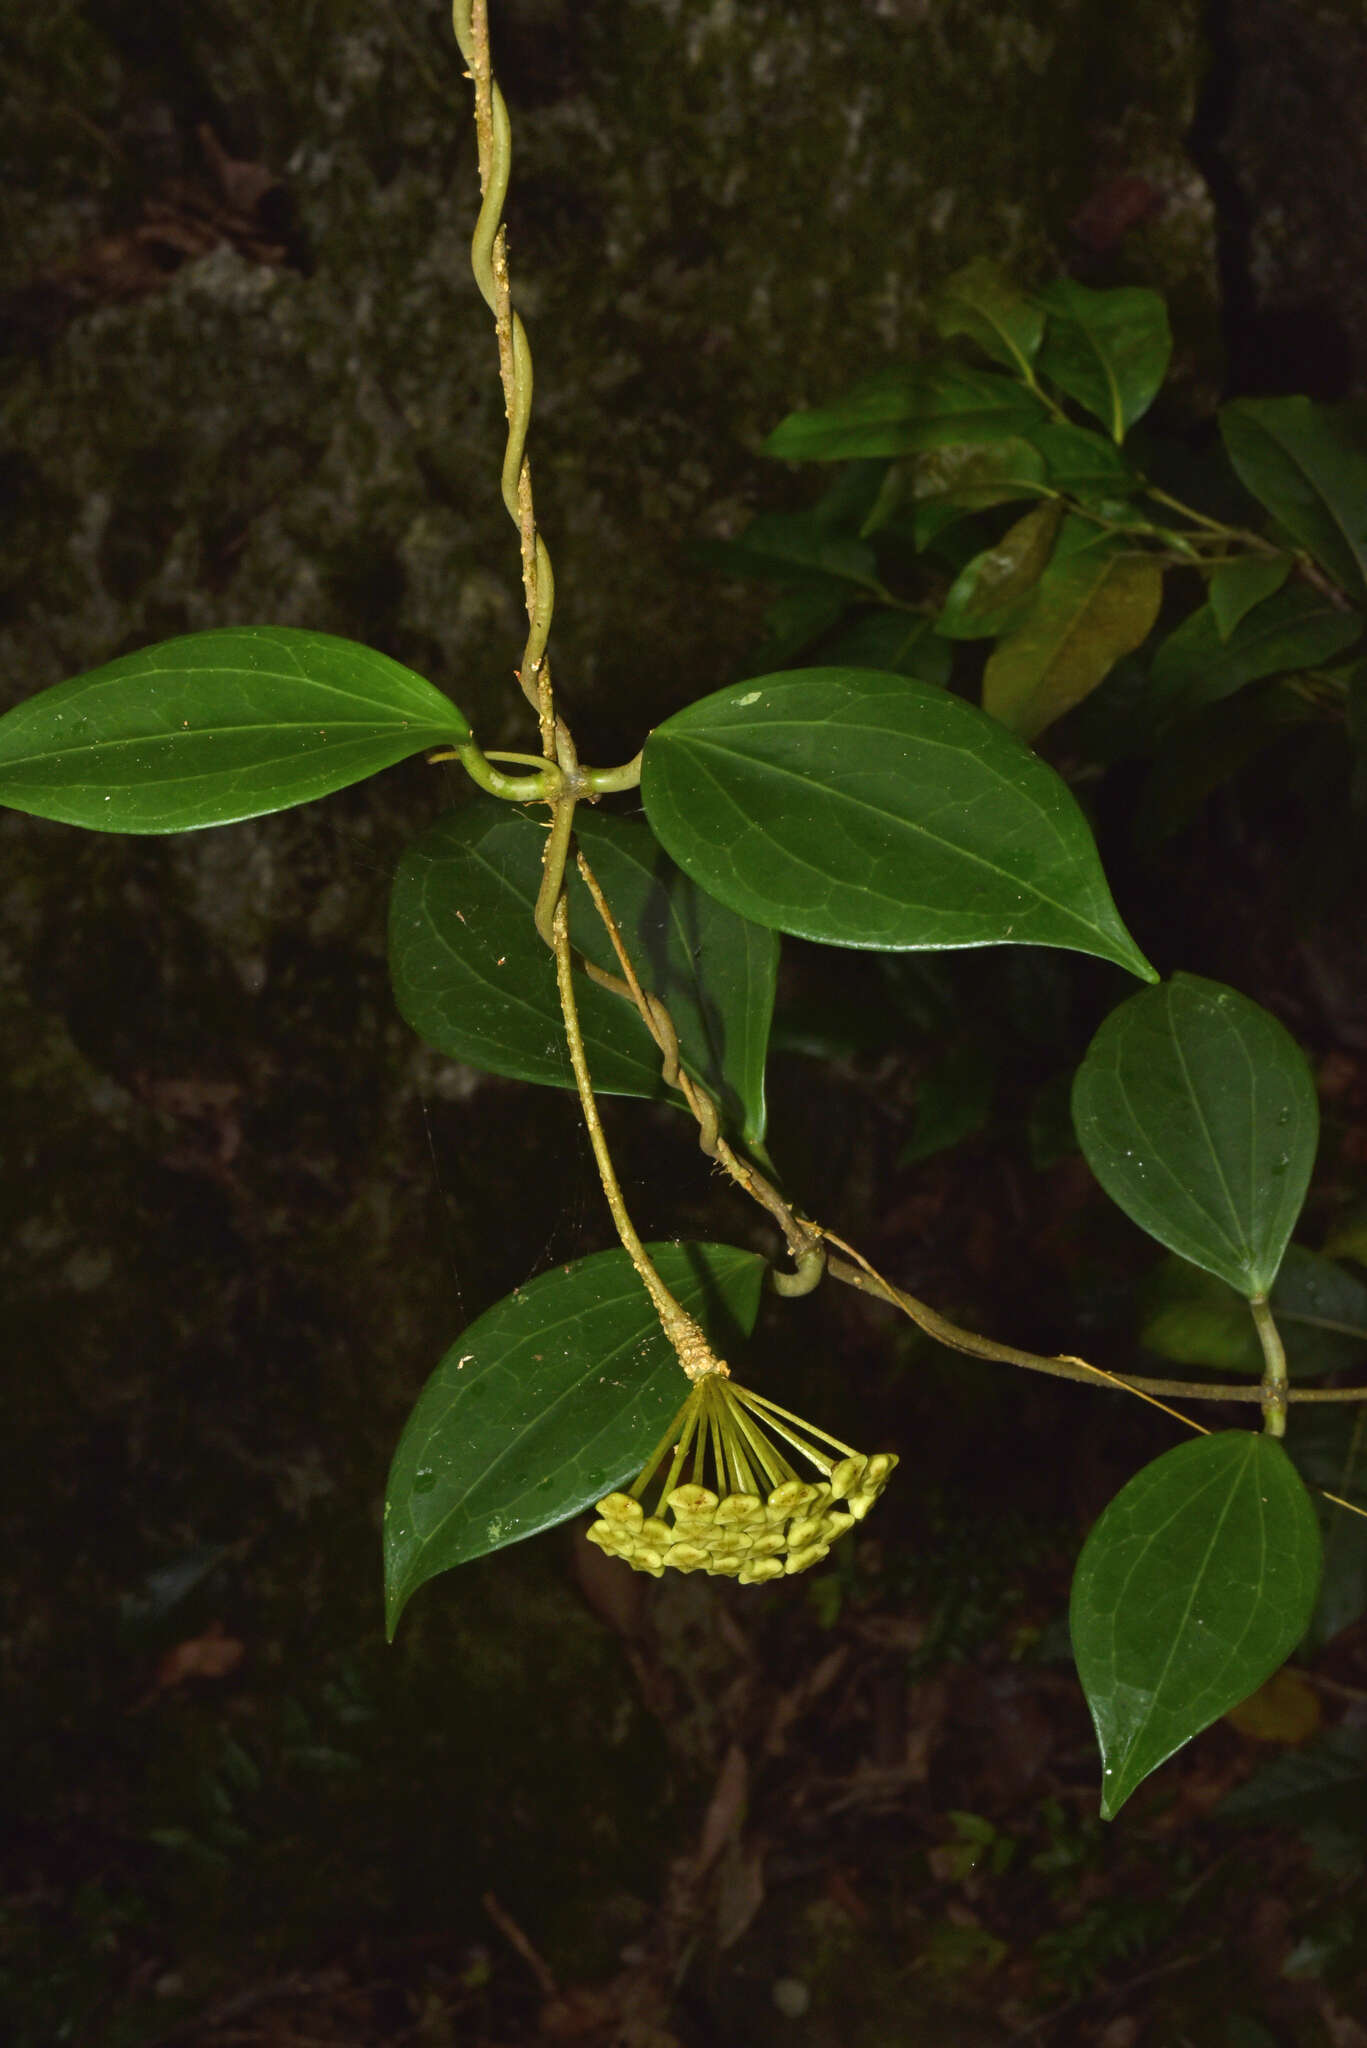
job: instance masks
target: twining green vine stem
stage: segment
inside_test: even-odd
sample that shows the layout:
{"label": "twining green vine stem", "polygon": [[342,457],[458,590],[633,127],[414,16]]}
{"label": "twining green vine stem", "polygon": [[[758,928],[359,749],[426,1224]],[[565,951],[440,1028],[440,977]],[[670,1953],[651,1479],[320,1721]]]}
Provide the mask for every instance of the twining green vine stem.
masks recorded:
{"label": "twining green vine stem", "polygon": [[[453,29],[474,86],[482,204],[472,244],[472,266],[481,291],[494,314],[508,427],[502,477],[504,503],[518,528],[529,630],[518,681],[538,715],[543,755],[483,754],[472,742],[453,751],[479,786],[502,798],[546,802],[552,810],[534,922],[554,954],[562,1013],[583,1114],[615,1228],[689,1377],[726,1372],[698,1326],[666,1288],[630,1220],[599,1116],[578,1019],[565,873],[571,849],[575,806],[581,798],[637,786],[641,756],[614,769],[582,769],[566,721],[556,716],[547,653],[555,590],[549,557],[536,525],[526,444],[532,393],[531,351],[523,324],[512,308],[502,211],[510,174],[511,138],[507,108],[491,72],[487,0],[453,0]],[[793,1295],[809,1292],[825,1273],[896,1306],[936,1340],[970,1354],[1073,1380],[1115,1385],[1149,1400],[1159,1396],[1262,1402],[1267,1432],[1282,1435],[1288,1400],[1367,1400],[1367,1389],[1288,1389],[1281,1342],[1265,1299],[1252,1305],[1267,1367],[1261,1386],[1237,1386],[1113,1375],[1073,1357],[1047,1358],[964,1330],[882,1277],[852,1246],[794,1210],[764,1174],[734,1152],[722,1134],[716,1104],[681,1066],[676,1028],[665,1004],[643,989],[599,884],[581,853],[577,864],[623,970],[619,979],[581,958],[580,965],[593,981],[634,1003],[661,1054],[663,1079],[681,1094],[699,1127],[700,1145],[779,1224],[796,1268],[771,1275],[777,1292]],[[1266,541],[1221,526],[1157,490],[1150,494],[1219,536],[1266,549]],[[535,770],[526,776],[507,776],[492,763],[501,758]],[[829,1258],[827,1244],[847,1256]]]}
{"label": "twining green vine stem", "polygon": [[[816,1221],[799,1216],[770,1181],[749,1162],[738,1157],[720,1135],[714,1104],[679,1066],[677,1038],[666,1006],[642,989],[617,924],[582,852],[577,863],[624,972],[622,981],[586,962],[586,972],[603,987],[631,997],[662,1053],[662,1078],[681,1092],[699,1124],[701,1149],[725,1168],[737,1184],[772,1215],[781,1228],[797,1266],[795,1274],[773,1274],[774,1291],[791,1296],[810,1292],[826,1270],[836,1279],[895,1306],[935,1340],[964,1353],[1079,1382],[1112,1385],[1143,1396],[1266,1402],[1265,1387],[1114,1374],[1074,1357],[1039,1355],[964,1329],[884,1278],[852,1247]],[[1286,1401],[1367,1401],[1367,1387],[1347,1389],[1292,1389],[1285,1385],[1283,1353],[1283,1415]],[[848,1254],[848,1258],[826,1258],[822,1241]]]}
{"label": "twining green vine stem", "polygon": [[503,501],[518,528],[529,631],[518,676],[523,692],[537,711],[545,768],[526,778],[506,777],[472,744],[456,751],[474,780],[493,794],[548,802],[552,811],[534,917],[538,933],[555,954],[559,996],[576,1083],[602,1186],[620,1239],[645,1287],[684,1371],[693,1379],[727,1370],[714,1356],[700,1327],[669,1291],[649,1257],[627,1211],[598,1112],[579,1025],[564,878],[571,845],[575,805],[581,795],[628,788],[640,781],[640,756],[616,769],[582,771],[569,726],[556,716],[547,647],[554,605],[554,584],[548,551],[537,529],[526,443],[532,401],[532,359],[526,331],[512,304],[502,212],[510,176],[511,136],[507,107],[492,74],[487,0],[453,0],[453,29],[475,89],[475,116],[482,203],[472,242],[472,268],[482,294],[494,315],[508,432],[502,474]]}
{"label": "twining green vine stem", "polygon": [[644,991],[625,947],[620,928],[582,851],[577,856],[577,865],[622,968],[622,980],[585,961],[585,972],[602,987],[632,1000],[662,1055],[662,1076],[666,1084],[680,1092],[699,1126],[699,1147],[721,1165],[744,1191],[769,1212],[781,1229],[795,1262],[795,1272],[787,1274],[770,1269],[774,1291],[790,1296],[805,1294],[818,1285],[826,1261],[818,1238],[794,1211],[768,1179],[752,1163],[739,1157],[723,1136],[715,1103],[681,1066],[677,1032],[668,1008],[657,998]]}
{"label": "twining green vine stem", "polygon": [[598,1111],[580,1027],[573,978],[574,959],[569,936],[569,903],[562,891],[553,911],[552,934],[559,990],[573,1072],[604,1192],[621,1242],[648,1293],[684,1372],[693,1380],[728,1370],[714,1355],[699,1325],[682,1307],[664,1283],[638,1235],[627,1210]]}
{"label": "twining green vine stem", "polygon": [[511,302],[503,212],[511,166],[511,128],[506,104],[491,72],[487,0],[453,0],[453,31],[475,88],[475,118],[482,203],[472,241],[471,260],[476,283],[494,315],[508,432],[502,474],[502,492],[506,508],[519,531],[524,589],[529,625],[519,676],[521,688],[538,715],[544,756],[554,758],[556,751],[554,704],[546,652],[554,603],[554,581],[549,555],[536,526],[525,446],[532,402],[532,361],[525,329]]}
{"label": "twining green vine stem", "polygon": [[[427,757],[430,763],[457,758],[477,786],[494,796],[514,802],[545,801],[555,803],[563,785],[563,778],[556,764],[538,757],[484,754],[472,740],[459,747],[435,751]],[[521,776],[507,776],[491,764],[498,758],[536,762],[535,773]]]}
{"label": "twining green vine stem", "polygon": [[1264,1357],[1265,1369],[1260,1389],[1265,1433],[1280,1438],[1285,1434],[1288,1387],[1287,1361],[1283,1344],[1266,1294],[1251,1298],[1250,1307]]}

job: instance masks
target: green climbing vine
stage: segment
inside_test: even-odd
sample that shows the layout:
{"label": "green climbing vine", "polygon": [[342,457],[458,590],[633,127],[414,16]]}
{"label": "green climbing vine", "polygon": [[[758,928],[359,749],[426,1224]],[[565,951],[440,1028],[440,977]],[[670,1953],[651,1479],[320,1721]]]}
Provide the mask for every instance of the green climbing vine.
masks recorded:
{"label": "green climbing vine", "polygon": [[[1163,301],[1143,288],[1094,291],[1066,278],[1026,291],[983,260],[948,280],[933,306],[942,349],[780,423],[767,445],[775,459],[841,466],[809,511],[765,517],[708,551],[715,567],[775,583],[767,666],[665,718],[626,763],[584,764],[556,698],[549,652],[555,589],[526,456],[532,392],[531,344],[513,303],[503,219],[511,165],[510,121],[490,64],[487,0],[456,0],[453,26],[473,87],[481,198],[473,270],[493,319],[508,428],[500,485],[517,534],[528,625],[518,671],[539,751],[486,753],[445,691],[377,652],[322,633],[266,626],[218,628],[145,649],[26,699],[0,719],[0,801],[90,830],[155,834],[228,824],[322,797],[413,755],[460,762],[476,790],[411,844],[394,881],[388,942],[399,1009],[430,1046],[496,1074],[576,1090],[619,1245],[529,1282],[461,1332],[421,1393],[394,1454],[383,1531],[388,1625],[435,1574],[591,1509],[590,1541],[637,1570],[715,1573],[752,1586],[806,1572],[861,1523],[909,1451],[860,1450],[740,1383],[737,1363],[767,1287],[794,1304],[827,1281],[859,1288],[957,1351],[1153,1400],[1243,1401],[1260,1410],[1261,1431],[1202,1428],[1134,1476],[1091,1530],[1073,1582],[1072,1639],[1101,1747],[1106,1815],[1175,1749],[1258,1687],[1303,1639],[1317,1607],[1321,1513],[1284,1445],[1295,1404],[1367,1399],[1301,1351],[1308,1253],[1290,1245],[1316,1163],[1318,1101],[1306,1058],[1281,1024],[1238,990],[1150,965],[1116,907],[1083,804],[1032,743],[1072,717],[1100,763],[1129,751],[1156,761],[1153,832],[1290,727],[1367,724],[1359,645],[1367,606],[1367,427],[1362,412],[1293,398],[1229,403],[1219,418],[1226,467],[1211,501],[1146,463],[1137,429],[1164,384],[1172,345]],[[1219,1288],[1225,1351],[1186,1339],[1167,1354],[1190,1365],[1246,1361],[1236,1381],[1115,1374],[1075,1356],[1046,1357],[957,1326],[884,1276],[769,1163],[764,1072],[782,935],[888,953],[1026,945],[1089,955],[1140,984],[1101,1024],[1071,1089],[1075,1135],[1101,1188],[1177,1262]],[[598,1114],[597,1091],[677,1101],[710,1161],[760,1206],[775,1231],[773,1260],[727,1244],[641,1242]]]}

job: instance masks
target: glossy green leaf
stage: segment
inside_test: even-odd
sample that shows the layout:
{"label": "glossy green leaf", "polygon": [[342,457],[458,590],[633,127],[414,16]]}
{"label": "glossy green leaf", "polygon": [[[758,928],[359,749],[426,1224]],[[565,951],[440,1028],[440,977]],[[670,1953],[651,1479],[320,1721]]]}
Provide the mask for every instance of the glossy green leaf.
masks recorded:
{"label": "glossy green leaf", "polygon": [[787,460],[825,460],[902,455],[951,443],[991,442],[1042,423],[1048,415],[1041,401],[1013,379],[947,358],[887,370],[861,382],[830,407],[791,413],[764,442],[764,453]]}
{"label": "glossy green leaf", "polygon": [[1123,501],[1138,491],[1142,481],[1117,445],[1109,438],[1073,424],[1050,423],[1031,432],[1030,443],[1043,458],[1048,484],[1055,490],[1086,502]]}
{"label": "glossy green leaf", "polygon": [[1097,1180],[1128,1216],[1158,1241],[1251,1298],[1269,1291],[1302,1205],[1315,1158],[1319,1117],[1314,1085],[1303,1053],[1276,1018],[1246,997],[1209,980],[1183,974],[1127,1000],[1106,1017],[1074,1079],[1073,1112],[1080,1145]]}
{"label": "glossy green leaf", "polygon": [[1154,697],[1159,710],[1170,719],[1185,718],[1204,706],[1231,695],[1249,683],[1282,672],[1315,667],[1346,651],[1362,635],[1363,616],[1335,605],[1308,584],[1297,580],[1248,611],[1223,635],[1212,603],[1205,604],[1184,621],[1154,652],[1151,670]]}
{"label": "glossy green leaf", "polygon": [[953,274],[935,295],[930,311],[938,332],[945,340],[960,335],[968,337],[996,361],[1021,374],[1027,374],[1044,333],[1044,311],[990,259],[979,257]]}
{"label": "glossy green leaf", "polygon": [[1266,399],[1239,399],[1226,404],[1219,413],[1220,429],[1230,461],[1246,488],[1298,542],[1306,548],[1344,590],[1357,599],[1367,596],[1367,404],[1359,400],[1332,406],[1297,396]]}
{"label": "glossy green leaf", "polygon": [[1283,588],[1292,567],[1292,558],[1288,555],[1249,554],[1221,565],[1210,574],[1208,600],[1221,640],[1225,642],[1247,613]]}
{"label": "glossy green leaf", "polygon": [[1052,557],[1037,582],[1029,606],[989,658],[983,678],[983,708],[1023,737],[1033,737],[1092,692],[1120,658],[1142,643],[1157,618],[1162,596],[1162,568],[1154,557],[1127,551],[1123,543],[1076,516],[1067,519]]}
{"label": "glossy green leaf", "polygon": [[816,940],[896,951],[1016,942],[1062,947],[1107,957],[1146,979],[1153,975],[1118,917],[1083,816],[1061,778],[1013,737],[963,700],[907,678],[863,670],[814,668],[761,677],[702,698],[655,729],[644,750],[642,793],[651,824],[670,855],[708,891],[754,922]]}
{"label": "glossy green leaf", "polygon": [[865,667],[895,674],[917,677],[921,681],[942,687],[950,681],[953,652],[935,632],[930,618],[900,610],[861,607],[856,616],[822,644],[822,666]]}
{"label": "glossy green leaf", "polygon": [[[573,1087],[552,958],[531,923],[546,833],[538,820],[491,799],[479,799],[441,818],[406,849],[390,899],[389,964],[399,1010],[418,1034],[447,1055],[511,1078]],[[685,1066],[712,1091],[749,1143],[763,1138],[764,1068],[779,945],[771,931],[747,923],[701,891],[670,862],[644,823],[580,809],[575,832],[615,914],[644,986],[667,1003],[676,1023]],[[631,1004],[580,977],[577,994],[593,1085],[604,1094],[664,1095],[658,1052]],[[618,971],[610,941],[575,870],[568,880],[574,944],[598,966]]]}
{"label": "glossy green leaf", "polygon": [[1038,372],[1099,419],[1117,444],[1148,408],[1161,387],[1171,354],[1172,340],[1165,303],[1156,293],[1135,286],[1096,291],[1062,278],[1037,295],[1049,318],[1037,361]]}
{"label": "glossy green leaf", "polygon": [[1109,1505],[1089,1535],[1075,1573],[1069,1611],[1073,1648],[1103,1757],[1102,1815],[1112,1819],[1142,1780],[1192,1737],[1256,1690],[1296,1647],[1313,1613],[1320,1575],[1320,1533],[1311,1499],[1280,1443],[1262,1433],[1230,1430],[1183,1443],[1142,1469]]}
{"label": "glossy green leaf", "polygon": [[1061,507],[1048,501],[1018,519],[996,545],[976,555],[953,582],[934,627],[944,637],[972,639],[995,636],[1007,629],[1020,613],[1049,562],[1062,517]]}
{"label": "glossy green leaf", "polygon": [[[1146,1348],[1178,1364],[1212,1367],[1259,1379],[1263,1369],[1262,1353],[1245,1298],[1222,1281],[1176,1257],[1165,1262],[1149,1285],[1140,1338]],[[1287,1246],[1270,1298],[1293,1380],[1352,1369],[1367,1353],[1367,1286],[1335,1261],[1293,1243]]]}
{"label": "glossy green leaf", "polygon": [[125,655],[92,672],[41,691],[0,718],[0,802],[31,814],[97,829],[129,833],[162,833],[235,822],[303,803],[349,785],[427,748],[468,740],[469,729],[460,711],[431,684],[381,653],[337,636],[286,628],[234,627],[193,634]]}
{"label": "glossy green leaf", "polygon": [[[384,1562],[388,1634],[392,1637],[403,1608],[416,1589],[436,1574],[562,1522],[636,1476],[689,1387],[627,1254],[615,1249],[548,1272],[501,1300],[462,1333],[430,1377],[408,1419],[391,1465],[384,1516]],[[648,1247],[662,1279],[723,1352],[754,1327],[766,1265],[759,1255],[725,1246],[670,1243]]]}

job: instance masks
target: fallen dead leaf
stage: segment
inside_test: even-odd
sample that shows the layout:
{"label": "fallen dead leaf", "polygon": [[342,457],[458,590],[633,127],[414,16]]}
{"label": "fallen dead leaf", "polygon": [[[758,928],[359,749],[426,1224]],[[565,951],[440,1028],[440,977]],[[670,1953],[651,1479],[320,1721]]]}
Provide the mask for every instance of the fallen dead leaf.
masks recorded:
{"label": "fallen dead leaf", "polygon": [[245,1643],[239,1639],[227,1635],[221,1622],[214,1621],[199,1635],[181,1642],[165,1653],[159,1661],[150,1687],[138,1705],[144,1707],[163,1693],[192,1679],[220,1680],[230,1675],[237,1667],[245,1654]]}

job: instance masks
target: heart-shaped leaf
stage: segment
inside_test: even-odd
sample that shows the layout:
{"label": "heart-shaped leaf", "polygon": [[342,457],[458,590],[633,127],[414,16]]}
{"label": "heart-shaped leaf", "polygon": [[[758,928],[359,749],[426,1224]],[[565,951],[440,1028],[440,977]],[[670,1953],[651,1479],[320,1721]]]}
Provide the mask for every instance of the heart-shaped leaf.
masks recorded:
{"label": "heart-shaped leaf", "polygon": [[1228,457],[1244,485],[1351,596],[1360,599],[1367,595],[1367,405],[1360,400],[1333,406],[1296,396],[1270,399],[1238,399],[1222,407],[1218,420]]}
{"label": "heart-shaped leaf", "polygon": [[1103,1757],[1102,1817],[1112,1818],[1144,1778],[1198,1732],[1254,1692],[1297,1646],[1313,1615],[1320,1575],[1321,1540],[1315,1511],[1305,1487],[1280,1444],[1264,1434],[1231,1430],[1184,1443],[1145,1467],[1108,1506],[1086,1540],[1072,1584],[1070,1623],[1074,1652]]}
{"label": "heart-shaped leaf", "polygon": [[[614,1249],[546,1273],[504,1298],[466,1329],[428,1380],[405,1426],[389,1473],[384,1520],[384,1567],[389,1637],[413,1591],[436,1574],[564,1521],[636,1475],[689,1388],[641,1282],[623,1251]],[[726,1245],[654,1244],[648,1250],[665,1283],[721,1350],[754,1328],[765,1268],[762,1257]]]}
{"label": "heart-shaped leaf", "polygon": [[1097,535],[1088,522],[1077,516],[1067,519],[1052,556],[1037,581],[1028,606],[989,658],[984,674],[983,708],[1024,737],[1033,737],[1095,689],[1118,660],[1142,643],[1157,618],[1162,596],[1162,570],[1155,557],[1127,551],[1122,541],[1108,534]]}
{"label": "heart-shaped leaf", "polygon": [[1040,306],[1010,280],[992,260],[979,257],[953,274],[940,288],[931,305],[932,318],[942,339],[966,335],[994,360],[1019,373],[1028,373],[1044,332],[1044,315]]}
{"label": "heart-shaped leaf", "polygon": [[468,740],[470,730],[460,711],[431,684],[381,653],[337,636],[281,627],[233,627],[190,635],[122,656],[103,667],[45,690],[0,717],[0,802],[32,814],[97,829],[127,833],[162,833],[240,821],[312,800],[363,779],[426,748]]}
{"label": "heart-shaped leaf", "polygon": [[705,889],[753,921],[825,943],[903,950],[1021,942],[1069,948],[1111,959],[1145,979],[1153,975],[1115,911],[1087,824],[1062,780],[1020,742],[963,700],[913,680],[866,670],[812,668],[761,677],[703,698],[656,728],[644,751],[642,792],[651,825],[673,858]]}
{"label": "heart-shaped leaf", "polygon": [[[389,931],[390,972],[400,1012],[423,1039],[448,1055],[510,1078],[573,1087],[552,957],[535,930],[532,919],[546,830],[536,819],[491,799],[478,799],[441,818],[406,849],[393,886]],[[579,811],[576,835],[612,909],[644,986],[667,1003],[677,1027],[685,1065],[715,1096],[749,1143],[763,1139],[764,1069],[779,946],[773,933],[737,917],[699,889],[670,862],[644,822]],[[580,977],[577,994],[593,1085],[604,1093],[663,1096],[659,1053],[631,1004]],[[568,874],[574,945],[598,966],[619,972],[610,940],[573,865]]]}
{"label": "heart-shaped leaf", "polygon": [[1277,1019],[1238,992],[1198,977],[1183,974],[1127,1000],[1109,1015],[1094,1038],[1075,1078],[1072,1102],[1078,1140],[1093,1172],[1110,1197],[1149,1235],[1250,1298],[1269,1293],[1304,1199],[1316,1153],[1319,1107],[1305,1056]]}
{"label": "heart-shaped leaf", "polygon": [[1164,301],[1155,293],[1136,286],[1094,291],[1065,277],[1036,295],[1050,317],[1036,363],[1038,371],[1100,420],[1117,444],[1147,409],[1162,386],[1173,343]]}
{"label": "heart-shaped leaf", "polygon": [[901,455],[950,443],[992,442],[1047,422],[1048,414],[1043,402],[1015,380],[944,357],[912,366],[889,369],[861,382],[830,407],[792,413],[777,426],[764,443],[765,454],[788,460],[828,460]]}

